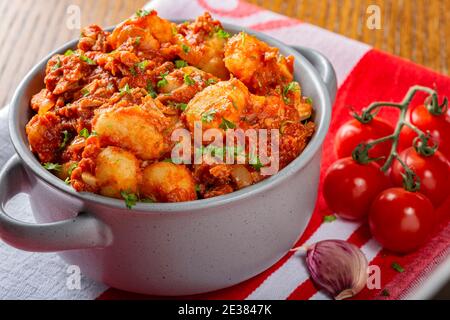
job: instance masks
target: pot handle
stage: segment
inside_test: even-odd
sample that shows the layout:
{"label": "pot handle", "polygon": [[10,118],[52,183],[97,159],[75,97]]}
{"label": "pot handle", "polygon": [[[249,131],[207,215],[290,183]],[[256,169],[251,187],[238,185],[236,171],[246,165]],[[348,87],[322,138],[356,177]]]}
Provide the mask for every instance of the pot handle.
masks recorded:
{"label": "pot handle", "polygon": [[6,164],[0,173],[0,238],[7,243],[16,248],[27,251],[40,252],[52,252],[76,249],[95,248],[104,248],[112,243],[112,234],[110,228],[93,215],[86,213],[81,213],[72,219],[52,223],[40,224],[35,224],[22,222],[15,219],[8,215],[5,210],[6,203],[14,196],[19,193],[27,192],[29,188],[29,182],[26,173],[18,156],[14,155]]}
{"label": "pot handle", "polygon": [[324,55],[317,51],[313,49],[295,45],[291,47],[297,51],[309,61],[318,72],[320,76],[325,84],[328,90],[330,97],[331,102],[334,103],[336,97],[337,91],[337,79],[335,71],[331,63]]}

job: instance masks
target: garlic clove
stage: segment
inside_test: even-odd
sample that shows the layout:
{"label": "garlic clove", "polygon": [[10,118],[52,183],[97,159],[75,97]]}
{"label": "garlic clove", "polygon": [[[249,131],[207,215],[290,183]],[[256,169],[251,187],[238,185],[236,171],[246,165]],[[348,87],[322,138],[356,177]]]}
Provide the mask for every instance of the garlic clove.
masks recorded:
{"label": "garlic clove", "polygon": [[358,293],[366,286],[368,275],[367,271],[368,265],[367,259],[360,249],[354,245],[345,241],[339,240],[324,240],[308,247],[306,251],[306,261],[307,267],[314,282],[333,296],[335,300],[340,300],[352,297]]}

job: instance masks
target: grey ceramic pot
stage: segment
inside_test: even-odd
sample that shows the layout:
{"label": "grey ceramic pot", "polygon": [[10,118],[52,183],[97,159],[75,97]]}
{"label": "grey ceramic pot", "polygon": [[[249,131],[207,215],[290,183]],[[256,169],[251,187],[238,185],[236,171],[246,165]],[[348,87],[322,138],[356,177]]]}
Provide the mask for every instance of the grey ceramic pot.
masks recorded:
{"label": "grey ceramic pot", "polygon": [[[174,296],[203,293],[231,286],[255,276],[268,268],[283,256],[299,238],[311,217],[317,197],[322,145],[330,122],[332,102],[336,93],[336,78],[333,68],[327,60],[317,52],[306,48],[291,48],[268,36],[231,25],[224,25],[227,32],[234,33],[244,30],[279,48],[282,54],[295,56],[295,78],[300,82],[305,94],[313,99],[317,131],[308,146],[299,157],[279,173],[260,183],[230,194],[209,199],[183,203],[138,204],[131,210],[126,209],[123,201],[88,193],[78,193],[43,168],[29,150],[24,127],[32,115],[29,106],[30,98],[42,88],[46,63],[50,55],[35,66],[20,84],[12,100],[9,121],[11,138],[17,153],[4,167],[0,174],[0,237],[7,243],[22,250],[41,252],[57,251],[67,263],[80,266],[82,274],[116,288],[146,294]],[[18,221],[7,214],[4,209],[7,201],[20,192],[29,193],[33,214],[38,224],[30,224]],[[75,40],[50,54],[61,53],[77,45]]]}

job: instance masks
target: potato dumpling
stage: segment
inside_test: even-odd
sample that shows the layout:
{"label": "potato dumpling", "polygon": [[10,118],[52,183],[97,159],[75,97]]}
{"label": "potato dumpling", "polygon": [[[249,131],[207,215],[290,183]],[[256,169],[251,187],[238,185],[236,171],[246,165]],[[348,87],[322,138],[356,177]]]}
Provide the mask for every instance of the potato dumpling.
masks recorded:
{"label": "potato dumpling", "polygon": [[48,112],[43,115],[35,115],[26,126],[26,131],[31,151],[37,154],[42,163],[55,161],[56,153],[58,151],[61,144],[61,132],[60,119],[52,112]]}
{"label": "potato dumpling", "polygon": [[108,41],[113,49],[117,49],[121,44],[131,39],[138,39],[139,48],[143,50],[158,50],[161,46],[162,43],[171,42],[174,38],[172,31],[175,25],[167,20],[161,18],[157,16],[156,11],[146,12],[148,11],[141,11],[139,16],[135,16],[125,21],[115,28],[111,35],[108,37]]}
{"label": "potato dumpling", "polygon": [[231,37],[225,46],[225,56],[224,61],[226,66],[230,72],[244,83],[254,93],[264,95],[274,88],[278,85],[284,85],[290,83],[293,79],[293,57],[286,58],[280,55],[277,48],[271,47],[264,42],[259,40],[255,37],[243,32],[242,32]]}
{"label": "potato dumpling", "polygon": [[193,133],[195,122],[201,122],[203,129],[218,128],[226,129],[232,126],[236,126],[240,119],[240,117],[247,104],[250,95],[246,86],[240,81],[234,78],[228,81],[223,81],[206,88],[200,92],[189,102],[185,112],[187,125]]}
{"label": "potato dumpling", "polygon": [[128,107],[113,107],[110,109],[103,109],[93,118],[93,129],[104,143],[111,145],[115,145],[133,152],[141,159],[146,160],[157,159],[168,150],[168,145],[163,134],[163,132],[166,127],[166,118],[157,108],[149,109],[144,106],[139,106],[135,105]]}
{"label": "potato dumpling", "polygon": [[100,194],[110,197],[121,198],[121,190],[130,193],[137,193],[140,176],[140,167],[138,159],[131,153],[120,148],[111,146],[102,150],[99,154],[96,159],[95,178]]}
{"label": "potato dumpling", "polygon": [[166,84],[158,89],[160,92],[166,94],[159,95],[157,99],[163,103],[171,102],[180,103],[187,103],[199,92],[208,86],[219,81],[219,79],[210,74],[192,66],[187,66],[179,69],[175,69],[165,77]]}
{"label": "potato dumpling", "polygon": [[224,80],[229,79],[229,73],[223,61],[224,53],[224,47],[228,36],[223,30],[219,22],[213,19],[209,13],[205,13],[204,15],[199,17],[193,22],[180,25],[177,36],[177,42],[180,47],[180,57],[192,65],[204,71],[212,74]]}
{"label": "potato dumpling", "polygon": [[178,165],[168,162],[159,162],[148,166],[144,169],[143,174],[142,183],[140,189],[140,193],[141,197],[147,197],[159,202],[178,202],[189,201],[197,199],[194,180],[190,171],[183,165]]}

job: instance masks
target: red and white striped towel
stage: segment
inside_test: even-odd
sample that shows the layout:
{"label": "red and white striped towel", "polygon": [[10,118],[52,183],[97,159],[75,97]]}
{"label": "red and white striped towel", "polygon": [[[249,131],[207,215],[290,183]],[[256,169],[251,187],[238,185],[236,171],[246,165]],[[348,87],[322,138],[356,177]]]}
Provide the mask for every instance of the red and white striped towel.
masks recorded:
{"label": "red and white striped towel", "polygon": [[[369,46],[322,29],[257,7],[238,0],[154,0],[147,5],[148,9],[156,9],[161,17],[172,19],[189,19],[208,11],[216,18],[221,21],[243,26],[266,33],[286,43],[310,47],[319,51],[329,58],[337,73],[339,89],[333,112],[332,124],[324,148],[322,168],[322,174],[335,159],[333,148],[333,137],[339,126],[349,118],[349,106],[359,109],[376,100],[400,101],[410,86],[417,84],[436,87],[440,94],[450,96],[450,79],[404,60],[373,49]],[[394,299],[403,298],[422,283],[433,269],[449,257],[450,251],[450,225],[448,220],[441,225],[427,244],[412,254],[400,257],[384,251],[371,236],[367,225],[340,220],[329,223],[323,223],[323,216],[332,214],[326,206],[320,193],[317,205],[309,226],[299,241],[298,245],[315,242],[326,239],[341,239],[350,241],[360,247],[371,263],[381,267],[381,288],[374,290],[364,289],[356,299]],[[317,290],[310,279],[300,254],[289,253],[273,266],[261,274],[236,286],[216,292],[187,298],[200,299],[330,299],[325,294]],[[83,293],[77,292],[72,295],[63,287],[60,292],[46,288],[56,284],[52,280],[47,285],[40,283],[38,289],[47,293],[47,298],[59,298],[112,299],[155,298],[120,291],[87,281],[83,288]],[[15,276],[23,278],[22,282],[15,282],[14,292],[23,297],[23,292],[28,292],[28,297],[37,297],[36,293],[30,293],[26,286],[30,286],[36,290],[36,284],[29,274],[25,280],[18,271]],[[64,273],[63,264],[51,255],[47,263],[57,265],[53,269]],[[399,273],[392,269],[391,265],[394,261],[405,267],[405,272]],[[45,266],[46,256],[39,255],[42,271]],[[380,296],[381,289],[387,289],[390,293],[389,297]],[[5,290],[12,290],[6,287],[0,274],[0,289]],[[383,116],[393,118],[395,114],[384,111]],[[11,250],[1,246],[0,256],[4,250]],[[450,211],[450,202],[447,208],[440,209]],[[32,261],[39,258],[33,254]],[[4,267],[0,261],[0,269]]]}

